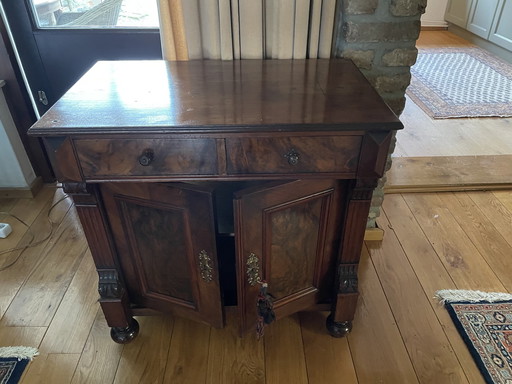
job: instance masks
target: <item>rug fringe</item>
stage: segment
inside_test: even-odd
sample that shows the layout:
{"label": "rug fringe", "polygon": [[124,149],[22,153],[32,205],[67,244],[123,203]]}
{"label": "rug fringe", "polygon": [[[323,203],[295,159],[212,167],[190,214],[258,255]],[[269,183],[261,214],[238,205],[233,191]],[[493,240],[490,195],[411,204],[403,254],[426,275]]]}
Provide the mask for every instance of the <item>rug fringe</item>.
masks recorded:
{"label": "rug fringe", "polygon": [[494,302],[507,301],[512,300],[512,294],[495,292],[486,292],[470,290],[440,290],[435,293],[435,298],[438,299],[441,304],[456,302],[469,302],[473,303],[482,302]]}
{"label": "rug fringe", "polygon": [[7,358],[17,358],[18,360],[27,359],[33,360],[32,359],[39,354],[37,348],[24,346],[10,346],[6,347],[0,347],[0,357]]}

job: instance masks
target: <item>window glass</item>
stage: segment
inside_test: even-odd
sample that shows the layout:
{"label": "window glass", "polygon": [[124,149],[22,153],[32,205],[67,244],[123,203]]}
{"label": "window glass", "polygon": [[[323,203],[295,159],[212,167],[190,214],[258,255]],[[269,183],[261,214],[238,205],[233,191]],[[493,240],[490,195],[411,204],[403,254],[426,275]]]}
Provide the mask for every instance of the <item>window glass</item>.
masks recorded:
{"label": "window glass", "polygon": [[37,24],[39,28],[70,28],[74,29],[79,28],[158,28],[158,13],[156,0],[30,0]]}

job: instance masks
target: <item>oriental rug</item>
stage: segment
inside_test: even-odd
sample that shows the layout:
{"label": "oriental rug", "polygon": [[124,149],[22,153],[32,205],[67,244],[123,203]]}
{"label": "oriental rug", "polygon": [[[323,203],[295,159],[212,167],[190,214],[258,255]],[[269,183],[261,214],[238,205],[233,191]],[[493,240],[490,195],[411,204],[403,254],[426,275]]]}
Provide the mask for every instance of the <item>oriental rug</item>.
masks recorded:
{"label": "oriental rug", "polygon": [[15,384],[19,382],[24,370],[28,364],[38,353],[37,348],[27,347],[0,347],[0,384]]}
{"label": "oriental rug", "polygon": [[442,290],[435,293],[442,303],[444,303],[456,327],[463,338],[487,383],[492,384],[512,384],[512,295],[500,293],[486,293],[478,291]]}
{"label": "oriental rug", "polygon": [[411,82],[406,92],[408,96],[430,116],[435,119],[473,117],[507,117],[512,116],[512,64],[506,62],[479,48],[454,48],[424,49],[419,50],[417,61],[415,65],[411,67]]}

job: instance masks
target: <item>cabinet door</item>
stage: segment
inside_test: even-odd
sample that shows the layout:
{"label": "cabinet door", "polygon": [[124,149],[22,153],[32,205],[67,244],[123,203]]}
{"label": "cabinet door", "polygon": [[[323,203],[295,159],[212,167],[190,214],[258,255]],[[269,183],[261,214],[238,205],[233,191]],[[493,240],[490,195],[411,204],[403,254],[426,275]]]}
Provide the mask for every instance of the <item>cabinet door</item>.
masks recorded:
{"label": "cabinet door", "polygon": [[445,16],[445,20],[451,22],[459,27],[466,28],[467,21],[469,12],[472,4],[472,0],[449,0],[447,6]]}
{"label": "cabinet door", "polygon": [[488,39],[490,30],[492,25],[498,2],[498,0],[473,0],[473,3],[470,12],[467,24],[467,29],[477,35],[485,39]]}
{"label": "cabinet door", "polygon": [[497,8],[496,13],[489,37],[489,40],[502,47],[508,50],[512,51],[512,24],[511,20],[512,12],[512,1],[500,0]]}
{"label": "cabinet door", "polygon": [[210,324],[216,327],[222,327],[223,319],[218,276],[211,191],[187,184],[123,183],[110,183],[101,185],[103,199],[114,237],[119,260],[131,303],[141,307],[153,309],[164,312],[171,312]]}
{"label": "cabinet door", "polygon": [[310,180],[276,183],[245,190],[235,194],[235,210],[237,250],[238,303],[242,333],[255,328],[258,316],[256,306],[260,285],[257,280],[268,282],[268,291],[274,298],[274,308],[277,319],[311,307],[320,302],[328,302],[333,294],[332,289],[336,259],[341,230],[343,183],[333,180]]}

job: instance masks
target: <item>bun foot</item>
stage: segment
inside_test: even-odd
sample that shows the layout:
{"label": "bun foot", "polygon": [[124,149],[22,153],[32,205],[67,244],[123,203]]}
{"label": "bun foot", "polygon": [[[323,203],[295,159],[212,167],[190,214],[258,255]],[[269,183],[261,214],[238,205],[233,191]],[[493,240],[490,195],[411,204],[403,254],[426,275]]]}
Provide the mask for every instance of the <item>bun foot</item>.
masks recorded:
{"label": "bun foot", "polygon": [[138,335],[139,329],[139,325],[136,320],[132,318],[130,326],[126,327],[111,327],[111,337],[114,342],[121,344],[126,344],[130,342]]}
{"label": "bun foot", "polygon": [[331,336],[336,338],[340,338],[348,334],[352,329],[352,321],[336,322],[333,319],[333,315],[331,314],[327,317],[326,322],[326,327],[328,331]]}

